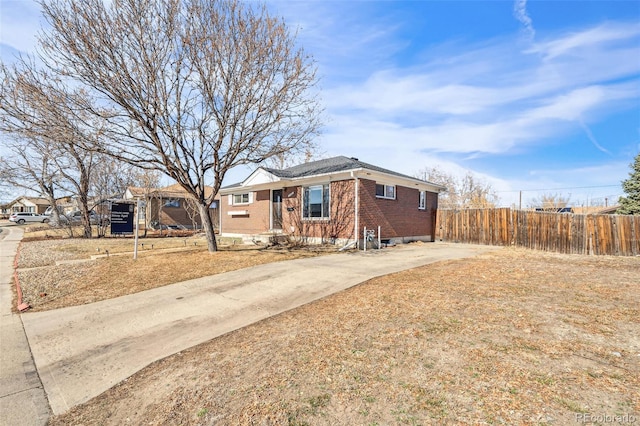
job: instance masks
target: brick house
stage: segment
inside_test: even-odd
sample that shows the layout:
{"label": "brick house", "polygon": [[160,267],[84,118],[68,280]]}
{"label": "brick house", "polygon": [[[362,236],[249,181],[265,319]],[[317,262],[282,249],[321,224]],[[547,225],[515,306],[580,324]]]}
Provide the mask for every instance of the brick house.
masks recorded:
{"label": "brick house", "polygon": [[341,244],[364,239],[364,229],[377,231],[380,226],[380,237],[393,243],[416,241],[434,241],[438,193],[444,190],[442,186],[359,161],[358,159],[341,156],[303,164],[282,170],[260,167],[242,182],[221,188],[220,193],[220,234],[224,236],[250,236],[255,239],[263,240],[275,234],[283,234],[316,242],[332,242]]}
{"label": "brick house", "polygon": [[[141,209],[138,219],[150,228],[159,229],[173,228],[184,229],[196,229],[201,228],[202,224],[199,214],[194,204],[189,202],[188,194],[178,183],[162,188],[150,188],[128,187],[123,198],[129,200],[139,199],[141,203]],[[218,200],[214,200],[210,208],[209,214],[216,229],[219,225]],[[206,195],[208,196],[213,189],[207,186]]]}

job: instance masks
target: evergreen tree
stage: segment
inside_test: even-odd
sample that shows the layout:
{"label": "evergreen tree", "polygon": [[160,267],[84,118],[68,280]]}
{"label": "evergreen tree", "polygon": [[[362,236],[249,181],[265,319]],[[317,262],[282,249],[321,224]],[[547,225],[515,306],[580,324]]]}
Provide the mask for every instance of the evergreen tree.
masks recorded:
{"label": "evergreen tree", "polygon": [[623,189],[627,196],[619,198],[620,207],[617,211],[618,214],[640,215],[640,153],[635,158],[634,163],[630,165],[632,170],[629,174],[629,178],[623,181],[622,184]]}

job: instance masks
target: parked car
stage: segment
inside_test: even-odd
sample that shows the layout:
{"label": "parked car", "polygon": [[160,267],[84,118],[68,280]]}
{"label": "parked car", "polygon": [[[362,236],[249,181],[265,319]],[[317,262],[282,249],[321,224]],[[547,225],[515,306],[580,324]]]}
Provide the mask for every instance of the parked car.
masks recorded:
{"label": "parked car", "polygon": [[49,217],[41,214],[25,212],[18,212],[10,215],[9,217],[9,221],[14,222],[19,224],[23,224],[26,222],[32,222],[49,223]]}
{"label": "parked car", "polygon": [[[67,224],[69,223],[74,224],[78,224],[82,222],[82,212],[78,210],[63,214],[60,214],[60,222],[63,224]],[[106,225],[110,223],[110,218],[106,216],[99,215],[93,210],[89,212],[90,224],[96,225],[94,224]]]}

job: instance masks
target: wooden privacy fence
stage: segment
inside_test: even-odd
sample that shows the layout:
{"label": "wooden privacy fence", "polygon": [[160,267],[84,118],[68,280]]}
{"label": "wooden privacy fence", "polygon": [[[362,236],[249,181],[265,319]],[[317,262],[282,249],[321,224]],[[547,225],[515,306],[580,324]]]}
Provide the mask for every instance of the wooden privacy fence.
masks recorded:
{"label": "wooden privacy fence", "polygon": [[515,210],[507,208],[487,209],[438,210],[436,237],[443,241],[493,245],[513,245],[533,249],[563,253],[630,256],[640,255],[640,216],[622,215],[581,215],[569,213],[558,213]]}

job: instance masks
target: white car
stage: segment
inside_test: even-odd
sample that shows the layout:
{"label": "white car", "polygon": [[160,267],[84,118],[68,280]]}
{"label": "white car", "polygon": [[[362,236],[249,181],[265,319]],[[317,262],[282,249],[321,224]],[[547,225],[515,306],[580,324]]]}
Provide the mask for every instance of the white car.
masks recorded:
{"label": "white car", "polygon": [[26,222],[32,222],[49,223],[49,217],[41,214],[24,212],[20,212],[16,213],[10,214],[9,221],[14,222],[19,224],[23,224]]}

